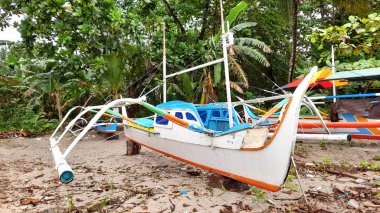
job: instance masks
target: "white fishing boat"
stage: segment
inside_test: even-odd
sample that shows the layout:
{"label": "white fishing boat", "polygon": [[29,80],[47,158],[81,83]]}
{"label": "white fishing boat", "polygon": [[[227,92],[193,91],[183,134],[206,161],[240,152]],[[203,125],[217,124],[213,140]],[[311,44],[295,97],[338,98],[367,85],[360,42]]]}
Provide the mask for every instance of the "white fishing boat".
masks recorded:
{"label": "white fishing boat", "polygon": [[[279,191],[287,176],[290,163],[290,159],[296,139],[297,126],[300,106],[308,86],[318,67],[314,67],[292,95],[286,95],[273,98],[276,99],[285,98],[274,107],[267,116],[252,124],[239,122],[237,113],[233,109],[231,102],[202,106],[194,106],[194,104],[177,101],[164,103],[155,107],[145,102],[145,98],[133,99],[122,99],[116,100],[106,105],[100,106],[87,107],[73,120],[69,124],[59,137],[54,136],[74,109],[70,110],[49,140],[58,172],[62,182],[69,182],[73,180],[73,173],[65,159],[74,147],[104,113],[108,113],[118,116],[111,108],[139,104],[155,113],[153,121],[145,118],[139,119],[132,119],[127,117],[123,108],[123,116],[125,127],[124,131],[127,138],[136,143],[166,155],[201,168],[253,185],[272,191]],[[67,148],[63,154],[59,150],[58,145],[62,138],[83,114],[94,110],[99,110],[84,129]],[[260,126],[265,120],[286,103],[281,120],[272,137],[268,139],[269,126]],[[223,60],[215,60],[218,62],[223,61],[228,70],[227,55],[225,54]],[[255,101],[265,101],[265,99]]]}

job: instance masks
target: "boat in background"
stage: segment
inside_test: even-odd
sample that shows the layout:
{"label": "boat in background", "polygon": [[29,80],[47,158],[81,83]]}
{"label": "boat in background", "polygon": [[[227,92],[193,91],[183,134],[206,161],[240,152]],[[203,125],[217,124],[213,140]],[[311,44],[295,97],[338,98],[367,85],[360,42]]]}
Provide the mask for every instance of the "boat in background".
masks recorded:
{"label": "boat in background", "polygon": [[[310,97],[310,99],[316,104],[330,104],[330,113],[324,113],[322,111],[325,126],[329,128],[329,132],[333,134],[350,134],[351,137],[357,139],[380,140],[380,93],[369,93],[365,94],[352,94]],[[352,81],[357,81],[380,80],[380,68],[372,68],[368,69],[347,71],[343,71],[335,73],[330,73],[317,79],[317,83],[329,82],[329,84],[324,84],[326,87],[321,86],[321,84],[311,84],[309,88],[316,86],[327,89],[328,88],[332,88],[332,82],[338,83],[339,86],[345,86],[341,83],[346,83]],[[309,115],[300,115],[298,134],[326,134],[326,130],[316,114]],[[273,115],[270,120],[274,127],[278,124],[278,115]],[[291,88],[297,85],[298,80],[297,80],[283,87],[284,88]],[[257,119],[257,117],[252,118]]]}

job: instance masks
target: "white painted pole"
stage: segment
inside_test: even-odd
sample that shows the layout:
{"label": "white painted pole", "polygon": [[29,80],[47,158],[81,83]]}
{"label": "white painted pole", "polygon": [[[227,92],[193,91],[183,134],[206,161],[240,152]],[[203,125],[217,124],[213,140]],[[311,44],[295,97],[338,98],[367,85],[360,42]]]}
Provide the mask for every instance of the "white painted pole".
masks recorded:
{"label": "white painted pole", "polygon": [[[335,72],[335,66],[334,53],[334,49],[332,44],[331,49],[332,65],[332,74],[336,73]],[[336,91],[335,80],[332,81],[333,89],[333,96],[336,96]],[[336,102],[336,98],[334,98],[333,100],[334,104]]]}
{"label": "white painted pole", "polygon": [[227,97],[227,103],[229,118],[229,126],[230,128],[233,127],[232,107],[231,98],[230,84],[229,73],[228,60],[227,47],[227,43],[225,33],[224,25],[223,6],[222,0],[220,0],[221,25],[222,31],[222,35],[223,55],[224,62],[225,80]]}
{"label": "white painted pole", "polygon": [[165,103],[167,101],[166,96],[166,86],[167,88],[166,81],[167,77],[166,76],[166,46],[165,29],[165,22],[163,25],[163,102]]}
{"label": "white painted pole", "polygon": [[[338,141],[351,141],[351,136],[348,134],[297,134],[296,136],[296,140],[299,141],[325,141],[329,142]],[[272,137],[274,133],[269,133],[267,138],[271,138]]]}
{"label": "white painted pole", "polygon": [[307,101],[309,105],[318,117],[321,122],[324,129],[325,129],[326,133],[331,134],[331,133],[323,119],[323,118],[318,109],[314,104],[311,99],[306,96],[305,97],[305,98]]}
{"label": "white painted pole", "polygon": [[224,58],[221,58],[219,59],[205,63],[206,64],[203,64],[190,68],[174,73],[171,74],[166,76],[166,79],[179,75],[189,72],[200,69],[204,67],[210,66],[215,64],[220,63],[224,61]]}

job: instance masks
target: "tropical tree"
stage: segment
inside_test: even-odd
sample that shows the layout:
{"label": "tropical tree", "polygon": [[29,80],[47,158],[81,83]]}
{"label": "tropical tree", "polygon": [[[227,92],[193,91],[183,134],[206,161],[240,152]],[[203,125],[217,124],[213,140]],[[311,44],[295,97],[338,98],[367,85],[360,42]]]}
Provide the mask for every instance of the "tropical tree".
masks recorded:
{"label": "tropical tree", "polygon": [[[290,21],[292,30],[292,37],[291,35],[292,44],[288,76],[288,82],[291,82],[293,80],[296,63],[297,53],[298,34],[298,30],[299,8],[301,4],[307,3],[307,1],[297,0],[281,0],[278,5],[283,13],[285,20]],[[366,13],[368,14],[370,10],[371,1],[367,0],[351,0],[347,1],[343,0],[332,0],[331,2],[327,2],[332,6],[338,8],[342,10],[347,10],[348,12],[361,14]],[[323,16],[325,11],[321,10],[321,15]]]}

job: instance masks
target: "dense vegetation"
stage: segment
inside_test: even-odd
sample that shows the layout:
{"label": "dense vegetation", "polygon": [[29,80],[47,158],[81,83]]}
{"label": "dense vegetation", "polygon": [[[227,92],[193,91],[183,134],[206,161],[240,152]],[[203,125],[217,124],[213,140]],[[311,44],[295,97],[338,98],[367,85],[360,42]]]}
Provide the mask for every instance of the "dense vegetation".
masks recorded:
{"label": "dense vegetation", "polygon": [[[21,32],[22,40],[14,43],[0,40],[0,132],[25,130],[34,133],[39,133],[52,127],[71,106],[78,105],[103,103],[121,95],[135,98],[162,83],[162,38],[164,29],[166,36],[167,58],[168,73],[219,58],[221,54],[221,30],[219,1],[213,0],[194,1],[170,0],[144,0],[140,1],[126,0],[48,0],[42,1],[0,0],[0,29],[14,25]],[[291,0],[246,0],[241,2],[231,1],[224,1],[224,13],[236,38],[234,47],[230,48],[231,85],[234,94],[246,98],[271,95],[261,89],[272,90],[294,78],[304,74],[312,65],[330,66],[331,45],[335,45],[337,69],[343,70],[380,66],[380,13],[380,1],[363,0],[359,1],[325,0],[313,1]],[[223,66],[217,65],[203,70],[176,77],[168,82],[168,100],[179,99],[196,102],[224,101]],[[161,88],[148,96],[150,102],[155,103],[161,102]],[[379,86],[372,82],[372,85],[356,84],[354,90]],[[21,23],[11,23],[11,16],[22,16]]]}

